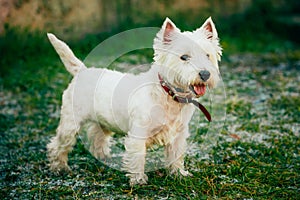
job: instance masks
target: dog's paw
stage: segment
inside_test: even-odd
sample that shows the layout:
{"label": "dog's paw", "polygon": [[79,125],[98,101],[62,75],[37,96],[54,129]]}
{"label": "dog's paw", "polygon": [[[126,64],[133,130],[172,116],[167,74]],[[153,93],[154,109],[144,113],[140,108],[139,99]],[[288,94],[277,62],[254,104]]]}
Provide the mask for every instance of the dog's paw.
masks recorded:
{"label": "dog's paw", "polygon": [[111,156],[110,151],[99,151],[97,152],[92,152],[92,154],[95,158],[99,160],[103,160],[111,158]]}
{"label": "dog's paw", "polygon": [[54,164],[50,165],[50,170],[56,174],[59,175],[63,175],[67,173],[70,173],[71,171],[70,167],[67,165],[52,165]]}
{"label": "dog's paw", "polygon": [[184,170],[179,170],[179,174],[182,176],[187,177],[191,177],[194,175],[189,172],[190,171]]}
{"label": "dog's paw", "polygon": [[194,175],[192,174],[188,171],[183,169],[173,168],[172,170],[171,168],[170,174],[171,174],[181,177],[191,177]]}
{"label": "dog's paw", "polygon": [[142,185],[147,183],[148,179],[147,175],[143,173],[132,173],[130,174],[126,174],[126,176],[130,178],[130,181],[129,182],[131,186],[136,185]]}

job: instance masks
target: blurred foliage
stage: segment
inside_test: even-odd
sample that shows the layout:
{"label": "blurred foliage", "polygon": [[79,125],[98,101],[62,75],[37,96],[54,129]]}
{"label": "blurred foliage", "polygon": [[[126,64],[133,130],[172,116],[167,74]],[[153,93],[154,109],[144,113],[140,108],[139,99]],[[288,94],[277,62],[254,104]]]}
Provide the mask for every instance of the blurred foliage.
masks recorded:
{"label": "blurred foliage", "polygon": [[[241,13],[235,14],[227,18],[223,26],[221,26],[222,31],[231,36],[236,37],[244,37],[245,39],[253,37],[261,37],[262,41],[267,37],[274,35],[279,37],[283,37],[290,40],[295,40],[300,43],[300,41],[296,35],[299,36],[300,28],[300,21],[297,23],[291,23],[291,16],[299,14],[300,9],[300,1],[294,0],[288,1],[283,1],[280,3],[273,5],[271,0],[253,0],[253,4],[248,9]],[[286,16],[286,20],[279,20],[284,16]]]}
{"label": "blurred foliage", "polygon": [[[273,5],[271,0],[254,0],[251,6],[243,12],[228,16],[222,16],[222,13],[217,13],[213,9],[191,15],[185,11],[174,13],[170,16],[179,28],[183,30],[191,30],[200,26],[207,17],[209,13],[212,15],[218,31],[224,51],[224,58],[231,54],[239,52],[267,52],[280,53],[285,52],[289,53],[299,48],[299,36],[300,23],[290,23],[289,16],[298,14],[300,9],[300,4],[298,0],[282,1]],[[24,70],[28,73],[33,72],[39,67],[50,64],[55,60],[60,61],[47,39],[45,32],[37,31],[29,31],[29,29],[23,29],[23,30],[6,25],[4,35],[0,36],[0,66],[0,81],[5,82],[5,77],[9,77],[9,74],[16,76],[16,82],[21,82]],[[132,19],[133,14],[126,12],[132,5],[130,0],[128,0],[119,5],[120,13],[118,17],[119,24],[111,27],[108,31],[95,34],[87,34],[79,40],[66,40],[79,58],[83,58],[98,44],[105,39],[112,35],[128,29],[145,26],[161,26],[164,19],[156,14],[139,22],[134,22]],[[172,3],[172,1],[168,1],[164,4]]]}

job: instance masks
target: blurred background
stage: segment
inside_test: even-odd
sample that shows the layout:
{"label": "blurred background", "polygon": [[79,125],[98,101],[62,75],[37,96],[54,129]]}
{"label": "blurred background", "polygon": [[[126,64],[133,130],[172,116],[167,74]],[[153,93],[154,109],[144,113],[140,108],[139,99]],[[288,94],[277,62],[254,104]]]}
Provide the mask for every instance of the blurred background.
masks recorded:
{"label": "blurred background", "polygon": [[[134,195],[147,196],[151,199],[179,198],[188,199],[257,199],[295,199],[299,196],[300,164],[300,86],[300,0],[137,0],[0,0],[0,196],[4,199],[89,199],[95,199],[100,196],[120,195],[124,199],[139,199]],[[72,175],[61,177],[54,177],[49,170],[46,155],[46,145],[54,134],[59,120],[62,93],[72,78],[66,71],[58,56],[46,37],[46,32],[52,32],[69,45],[77,57],[83,60],[97,45],[107,38],[122,31],[138,27],[160,27],[167,16],[182,30],[190,31],[200,27],[210,15],[216,26],[223,49],[223,54],[220,69],[226,92],[226,122],[221,133],[216,132],[219,143],[210,154],[212,159],[207,163],[193,157],[188,158],[188,167],[194,169],[194,176],[187,179],[186,185],[181,181],[174,181],[159,173],[151,175],[152,184],[134,191],[128,187],[125,175],[101,165],[88,154],[80,140],[71,157]],[[141,64],[152,62],[153,49],[133,51],[117,59],[114,65],[126,70],[135,68]],[[205,125],[197,131],[196,142],[205,147],[201,136],[206,134],[207,129]]]}
{"label": "blurred background", "polygon": [[[277,62],[280,60],[298,62],[300,57],[299,45],[300,41],[300,0],[294,0],[165,0],[154,0],[150,2],[145,0],[65,0],[54,0],[50,1],[40,0],[0,0],[0,82],[6,84],[6,79],[4,75],[14,74],[18,71],[24,73],[24,65],[31,66],[41,65],[45,66],[53,65],[53,61],[57,58],[46,37],[46,32],[52,32],[70,45],[78,57],[83,59],[94,47],[107,38],[119,32],[138,27],[160,27],[167,16],[182,30],[193,30],[201,26],[205,19],[212,16],[217,28],[223,49],[223,61],[228,61],[229,55],[245,53],[272,53],[271,58]],[[151,51],[148,55],[150,62],[152,58]]]}
{"label": "blurred background", "polygon": [[152,0],[151,2],[144,0],[91,0],[87,1],[83,0],[54,0],[50,1],[40,0],[0,0],[0,33],[4,38],[12,29],[22,32],[36,32],[43,33],[51,31],[64,38],[75,39],[81,39],[88,34],[97,34],[104,33],[112,34],[135,27],[150,26],[161,26],[164,18],[168,16],[183,30],[191,30],[200,26],[207,17],[211,16],[215,22],[221,38],[234,37],[256,39],[273,38],[274,36],[294,42],[300,42],[300,0],[183,0]]}

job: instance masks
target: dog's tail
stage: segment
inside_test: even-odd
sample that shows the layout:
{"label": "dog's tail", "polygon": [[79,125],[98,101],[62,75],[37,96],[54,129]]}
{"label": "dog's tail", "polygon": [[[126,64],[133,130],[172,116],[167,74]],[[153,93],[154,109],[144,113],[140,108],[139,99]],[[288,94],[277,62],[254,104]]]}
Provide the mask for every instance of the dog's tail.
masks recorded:
{"label": "dog's tail", "polygon": [[69,72],[74,76],[81,70],[85,68],[86,68],[82,61],[79,60],[74,54],[68,46],[68,45],[56,38],[56,36],[50,33],[47,33],[48,38],[58,54],[59,54],[60,58],[65,66],[68,72]]}

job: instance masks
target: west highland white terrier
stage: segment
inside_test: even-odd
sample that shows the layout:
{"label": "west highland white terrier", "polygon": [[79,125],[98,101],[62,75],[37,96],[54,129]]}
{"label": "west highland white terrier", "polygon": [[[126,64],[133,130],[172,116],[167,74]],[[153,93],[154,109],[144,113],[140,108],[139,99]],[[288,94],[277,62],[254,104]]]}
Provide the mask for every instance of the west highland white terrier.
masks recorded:
{"label": "west highland white terrier", "polygon": [[184,168],[184,159],[189,133],[188,125],[195,109],[199,108],[210,122],[210,114],[196,99],[206,94],[206,89],[215,87],[220,78],[218,63],[221,57],[222,49],[219,44],[219,38],[214,24],[211,18],[207,19],[201,27],[191,32],[181,32],[170,19],[166,18],[161,29],[154,40],[154,62],[148,72],[135,75],[98,68],[87,68],[73,53],[65,43],[57,39],[54,35],[49,33],[48,37],[60,57],[66,68],[74,77],[63,95],[60,121],[56,135],[47,146],[51,170],[58,172],[70,169],[67,163],[68,159],[68,154],[72,149],[76,141],[76,135],[84,125],[88,126],[87,131],[88,137],[91,141],[90,150],[96,158],[104,158],[110,156],[111,137],[113,132],[122,132],[127,134],[124,142],[125,150],[123,158],[123,169],[127,171],[131,185],[147,183],[147,176],[144,171],[147,148],[155,144],[164,145],[167,166],[172,173],[184,176],[190,175]]}

